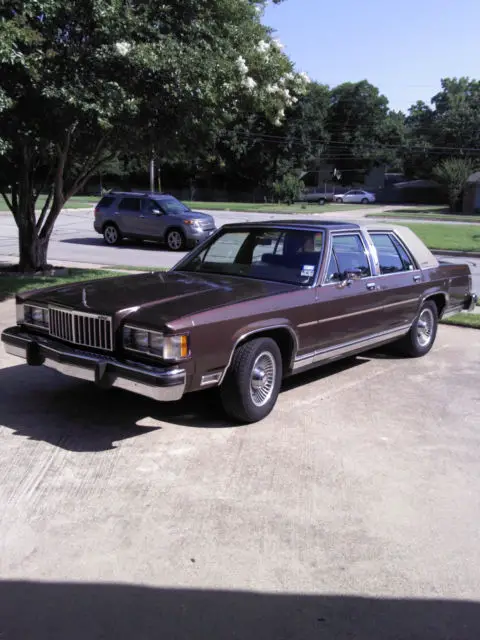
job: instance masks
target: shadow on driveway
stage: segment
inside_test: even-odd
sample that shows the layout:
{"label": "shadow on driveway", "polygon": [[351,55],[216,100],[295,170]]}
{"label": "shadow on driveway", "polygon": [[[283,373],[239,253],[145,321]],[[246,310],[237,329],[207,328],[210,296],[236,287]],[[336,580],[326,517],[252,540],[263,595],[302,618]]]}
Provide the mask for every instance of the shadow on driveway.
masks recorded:
{"label": "shadow on driveway", "polygon": [[258,593],[254,592],[152,588],[125,584],[55,583],[5,581],[0,584],[0,636],[6,640],[289,640],[478,640],[480,636],[480,603],[457,600],[386,599],[369,597]]}
{"label": "shadow on driveway", "polygon": [[[225,415],[216,389],[189,394],[179,401],[172,403],[161,403],[119,389],[103,390],[90,383],[66,377],[46,368],[21,365],[0,369],[0,405],[2,409],[0,422],[18,435],[34,440],[44,441],[58,447],[77,452],[103,451],[115,448],[114,442],[140,436],[162,426],[143,426],[139,424],[147,418],[154,421],[195,428],[242,428],[239,424],[233,422]],[[289,378],[284,382],[282,393],[288,393],[300,386],[322,380],[342,371],[363,365],[368,358],[352,358]],[[255,424],[242,427],[255,428]]]}

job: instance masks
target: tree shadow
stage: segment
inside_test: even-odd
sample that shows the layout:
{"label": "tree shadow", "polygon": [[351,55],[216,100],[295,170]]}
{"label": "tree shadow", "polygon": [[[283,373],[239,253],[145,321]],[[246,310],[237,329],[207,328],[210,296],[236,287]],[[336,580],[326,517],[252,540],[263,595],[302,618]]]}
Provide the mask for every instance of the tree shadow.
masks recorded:
{"label": "tree shadow", "polygon": [[[154,241],[130,239],[124,239],[121,243],[111,248],[118,249],[133,249],[147,251],[165,251],[165,252],[179,257],[183,256],[186,252],[174,252],[167,250],[164,244]],[[100,236],[98,238],[92,237],[83,237],[67,238],[60,240],[60,242],[70,244],[80,244],[89,246],[108,247]]]}
{"label": "tree shadow", "polygon": [[480,636],[480,603],[472,601],[431,599],[401,599],[335,595],[310,595],[217,590],[158,588],[125,584],[61,583],[17,581],[2,581],[0,585],[0,636],[6,640],[286,640],[478,640]]}

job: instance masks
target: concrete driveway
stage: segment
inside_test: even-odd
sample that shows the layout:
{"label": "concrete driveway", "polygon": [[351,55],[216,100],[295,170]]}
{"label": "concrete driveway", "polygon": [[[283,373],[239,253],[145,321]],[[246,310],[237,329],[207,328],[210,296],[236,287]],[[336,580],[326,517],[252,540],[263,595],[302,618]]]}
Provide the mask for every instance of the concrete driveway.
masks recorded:
{"label": "concrete driveway", "polygon": [[[374,353],[297,377],[286,385],[274,412],[266,421],[247,427],[233,427],[221,414],[213,394],[199,395],[167,407],[122,391],[103,392],[90,385],[41,369],[28,368],[0,351],[0,637],[10,640],[174,639],[317,640],[477,640],[480,636],[480,397],[480,331],[443,326],[432,354],[417,360],[398,359]],[[12,303],[2,303],[0,310],[3,325],[13,321]]]}

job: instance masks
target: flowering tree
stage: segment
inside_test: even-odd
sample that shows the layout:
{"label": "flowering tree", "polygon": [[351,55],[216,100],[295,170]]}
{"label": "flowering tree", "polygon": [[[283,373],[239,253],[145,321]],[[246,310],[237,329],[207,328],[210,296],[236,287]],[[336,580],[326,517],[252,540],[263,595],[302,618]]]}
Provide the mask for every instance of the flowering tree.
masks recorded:
{"label": "flowering tree", "polygon": [[[40,269],[46,265],[48,245],[55,221],[65,204],[103,164],[122,152],[150,154],[154,148],[167,159],[208,147],[244,112],[259,113],[280,126],[286,110],[305,90],[307,78],[295,72],[292,65],[261,20],[264,0],[168,0],[161,4],[151,0],[20,0],[0,5],[0,189],[13,215],[19,230],[20,266],[22,270]],[[40,192],[48,193],[41,211],[35,209]]]}

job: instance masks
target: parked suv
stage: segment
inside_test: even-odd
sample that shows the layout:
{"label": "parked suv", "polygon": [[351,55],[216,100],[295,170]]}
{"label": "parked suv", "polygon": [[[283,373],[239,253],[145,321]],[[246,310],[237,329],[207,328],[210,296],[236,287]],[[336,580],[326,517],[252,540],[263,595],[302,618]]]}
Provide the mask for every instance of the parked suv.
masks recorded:
{"label": "parked suv", "polygon": [[125,238],[148,240],[165,243],[170,250],[177,251],[185,250],[198,244],[211,235],[216,229],[214,220],[212,216],[191,210],[184,204],[172,196],[166,194],[123,192],[112,192],[102,197],[95,209],[95,216],[94,227],[97,232],[103,235],[105,242],[110,245],[117,245]]}

